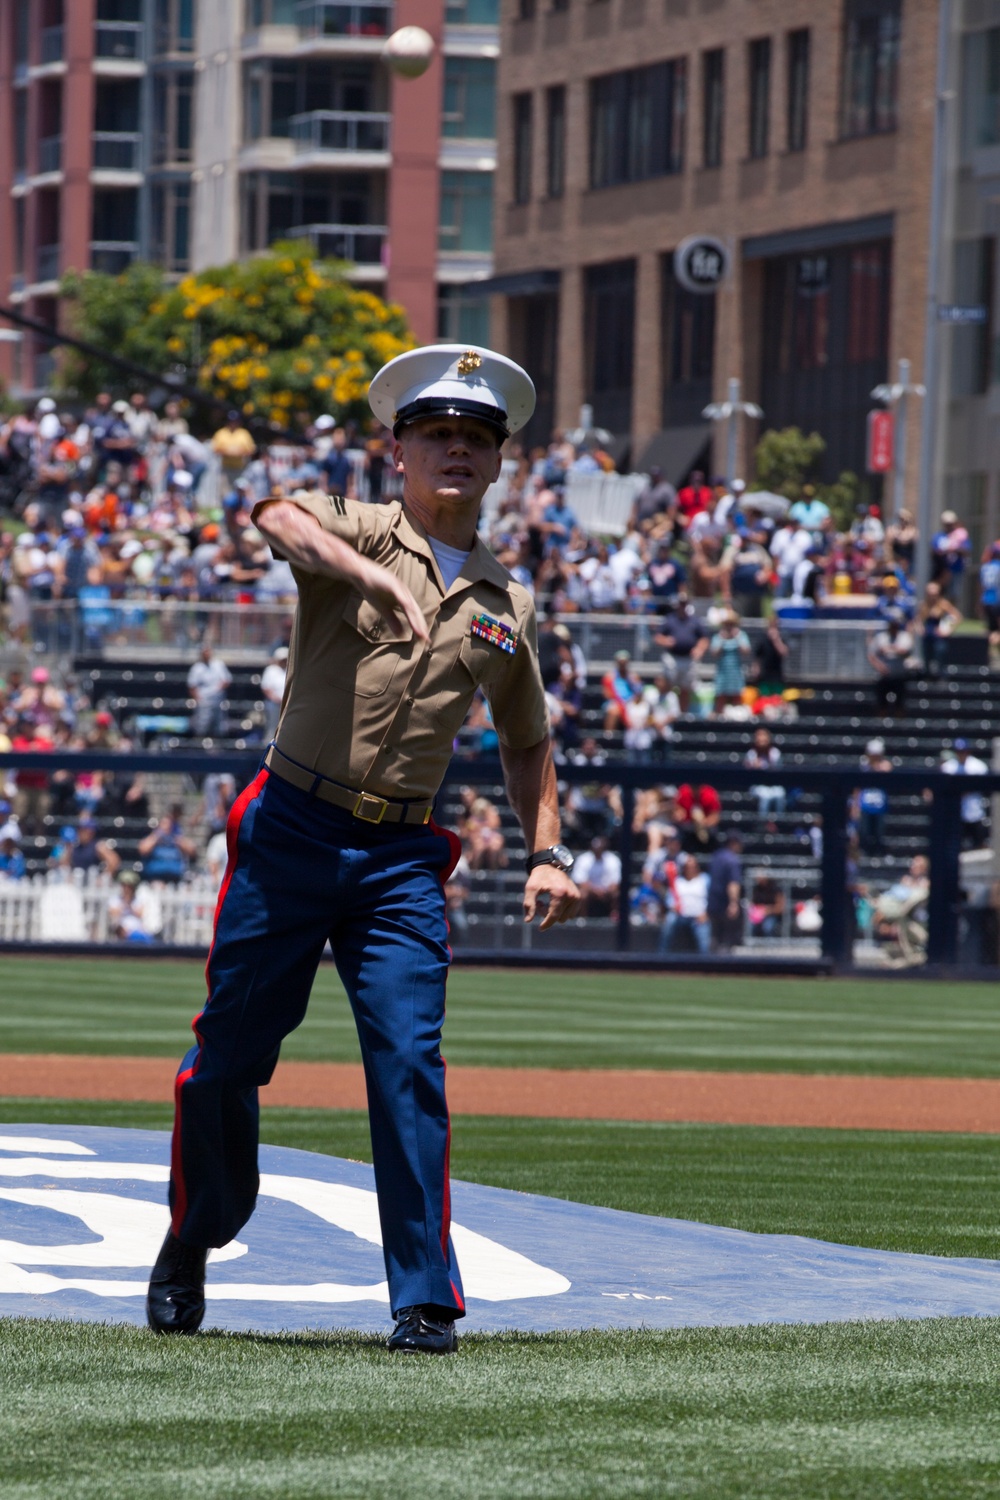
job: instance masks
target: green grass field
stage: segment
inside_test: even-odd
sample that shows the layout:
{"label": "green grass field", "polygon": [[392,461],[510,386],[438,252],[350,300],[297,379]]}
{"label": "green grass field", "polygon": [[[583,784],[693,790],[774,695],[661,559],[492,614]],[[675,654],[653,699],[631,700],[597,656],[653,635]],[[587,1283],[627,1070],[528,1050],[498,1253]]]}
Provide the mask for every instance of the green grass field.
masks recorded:
{"label": "green grass field", "polygon": [[[710,1500],[949,1500],[1000,1494],[1000,1321],[989,1319],[548,1337],[466,1337],[455,1361],[399,1361],[373,1339],[346,1334],[290,1339],[218,1336],[173,1342],[130,1329],[0,1321],[0,1492],[5,1500],[96,1500],[184,1495],[264,1500],[335,1496],[477,1497],[678,1496]],[[475,1117],[455,1122],[452,1171],[461,1178],[636,1211],[901,1250],[988,1257],[998,1256],[1000,1138]],[[818,980],[737,980],[457,971],[449,984],[448,1054],[456,1062],[560,1066],[676,1066],[997,1076],[995,997],[990,987]],[[203,989],[197,965],[0,960],[0,1050],[179,1054]],[[356,1112],[265,1109],[264,1140],[368,1160],[367,1120]],[[0,1100],[0,1121],[101,1123],[167,1129],[165,1106]],[[357,1052],[333,971],[324,969],[312,1014],[287,1055],[351,1059]]]}
{"label": "green grass field", "polygon": [[[451,1063],[537,1067],[685,1068],[939,1075],[1000,1076],[1000,1015],[993,986],[980,983],[943,986],[923,980],[739,977],[457,969],[449,980],[445,1050]],[[204,977],[199,963],[119,959],[45,960],[0,957],[0,1051],[181,1055],[190,1043],[190,1020],[204,1000]],[[307,1020],[286,1042],[283,1055],[291,1058],[354,1061],[359,1053],[349,1008],[332,965],[322,966]]]}

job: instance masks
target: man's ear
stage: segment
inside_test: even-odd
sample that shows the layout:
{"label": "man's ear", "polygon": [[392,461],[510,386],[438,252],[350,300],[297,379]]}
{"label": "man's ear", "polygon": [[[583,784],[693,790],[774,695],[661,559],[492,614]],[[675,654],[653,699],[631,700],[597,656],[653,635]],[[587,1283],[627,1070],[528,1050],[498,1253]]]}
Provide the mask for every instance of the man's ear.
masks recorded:
{"label": "man's ear", "polygon": [[405,472],[403,445],[399,439],[394,439],[393,445],[392,456],[393,465],[397,472],[401,473]]}

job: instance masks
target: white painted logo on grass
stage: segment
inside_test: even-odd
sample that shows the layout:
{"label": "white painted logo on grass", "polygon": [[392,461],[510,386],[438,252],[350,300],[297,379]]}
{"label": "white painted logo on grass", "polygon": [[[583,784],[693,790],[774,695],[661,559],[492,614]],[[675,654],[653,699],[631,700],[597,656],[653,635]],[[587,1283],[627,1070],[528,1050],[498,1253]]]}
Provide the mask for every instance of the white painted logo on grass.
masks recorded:
{"label": "white painted logo on grass", "polygon": [[[0,1294],[41,1295],[73,1290],[107,1298],[145,1296],[148,1274],[170,1221],[166,1205],[121,1192],[123,1182],[167,1184],[168,1168],[152,1162],[100,1161],[88,1147],[70,1139],[0,1136],[0,1152],[28,1152],[33,1154],[0,1157],[0,1200],[65,1216],[77,1234],[81,1224],[95,1237],[85,1242],[71,1241],[68,1223],[66,1243],[33,1243],[12,1238],[0,1239]],[[487,1237],[453,1223],[452,1236],[467,1295],[490,1303],[551,1296],[568,1291],[571,1284],[564,1276]],[[260,1196],[292,1205],[365,1242],[382,1247],[376,1196],[373,1191],[305,1177],[263,1173]],[[213,1282],[210,1276],[206,1289],[208,1300],[330,1304],[389,1300],[386,1281],[362,1284],[333,1281],[282,1282],[249,1280]],[[67,1269],[143,1270],[142,1279],[65,1276]],[[209,1255],[210,1263],[233,1262],[248,1255],[248,1246],[237,1240]],[[115,1182],[116,1192],[56,1185],[69,1182]],[[46,1178],[42,1187],[7,1186],[12,1179]],[[290,1240],[288,1262],[295,1264],[294,1240]],[[88,1157],[87,1160],[52,1160],[56,1157]],[[59,1274],[34,1267],[59,1267]]]}

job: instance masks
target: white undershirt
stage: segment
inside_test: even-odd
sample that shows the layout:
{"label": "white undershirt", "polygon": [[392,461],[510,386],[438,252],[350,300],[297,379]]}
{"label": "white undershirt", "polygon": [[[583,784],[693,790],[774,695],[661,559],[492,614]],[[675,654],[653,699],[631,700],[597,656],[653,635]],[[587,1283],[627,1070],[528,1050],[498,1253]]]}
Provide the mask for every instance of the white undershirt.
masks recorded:
{"label": "white undershirt", "polygon": [[454,548],[428,535],[429,543],[445,584],[446,593],[462,570],[471,552]]}

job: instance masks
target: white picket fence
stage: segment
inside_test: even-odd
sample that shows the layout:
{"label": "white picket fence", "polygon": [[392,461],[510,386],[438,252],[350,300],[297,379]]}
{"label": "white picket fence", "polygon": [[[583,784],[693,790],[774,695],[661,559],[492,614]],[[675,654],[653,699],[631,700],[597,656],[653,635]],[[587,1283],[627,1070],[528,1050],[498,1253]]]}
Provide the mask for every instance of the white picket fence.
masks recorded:
{"label": "white picket fence", "polygon": [[[71,881],[46,874],[15,881],[0,879],[0,941],[73,942],[104,942],[116,940],[109,917],[109,907],[117,885],[104,874]],[[143,911],[143,927],[153,939],[169,944],[208,947],[211,941],[213,920],[218,891],[214,882],[203,876],[190,883],[173,886],[152,882],[139,885],[135,904]]]}

